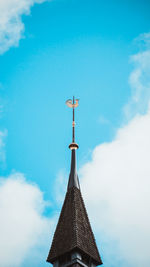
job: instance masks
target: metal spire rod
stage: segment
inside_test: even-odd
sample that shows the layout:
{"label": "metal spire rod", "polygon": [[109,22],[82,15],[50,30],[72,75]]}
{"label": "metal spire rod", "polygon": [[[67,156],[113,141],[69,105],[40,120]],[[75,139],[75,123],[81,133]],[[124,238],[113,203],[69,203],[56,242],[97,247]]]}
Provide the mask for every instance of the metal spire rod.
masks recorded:
{"label": "metal spire rod", "polygon": [[72,142],[69,146],[70,149],[77,149],[78,147],[78,146],[75,142],[75,109],[78,105],[79,99],[75,99],[73,95],[73,101],[70,99],[67,100],[66,103],[67,106],[73,109],[73,114],[72,129]]}
{"label": "metal spire rod", "polygon": [[74,95],[73,98],[73,116],[72,129],[72,143],[76,142],[75,141],[75,116],[74,103]]}

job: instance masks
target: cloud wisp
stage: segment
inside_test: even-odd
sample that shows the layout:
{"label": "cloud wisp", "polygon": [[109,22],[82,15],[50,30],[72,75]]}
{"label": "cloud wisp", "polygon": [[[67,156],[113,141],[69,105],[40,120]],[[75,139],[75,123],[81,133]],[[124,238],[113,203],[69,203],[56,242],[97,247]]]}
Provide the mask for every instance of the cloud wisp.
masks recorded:
{"label": "cloud wisp", "polygon": [[136,37],[136,41],[138,44],[142,44],[142,48],[145,49],[129,58],[132,64],[134,64],[134,69],[129,78],[129,82],[131,89],[131,97],[129,101],[125,107],[124,108],[125,115],[128,120],[132,118],[138,113],[146,113],[147,111],[150,99],[150,33],[144,33],[146,34],[141,34],[137,39]]}
{"label": "cloud wisp", "polygon": [[0,54],[2,54],[7,51],[10,47],[14,46],[18,46],[19,42],[20,39],[23,38],[24,29],[25,27],[22,21],[22,16],[23,14],[28,15],[30,14],[30,10],[32,6],[36,3],[41,3],[47,0],[1,0],[0,3]]}
{"label": "cloud wisp", "polygon": [[136,66],[130,76],[129,80],[132,90],[132,95],[131,99],[127,105],[126,110],[128,118],[128,123],[117,131],[115,138],[112,142],[99,145],[95,148],[92,154],[92,160],[87,163],[81,168],[80,173],[82,184],[83,194],[87,204],[90,216],[97,232],[96,236],[100,236],[99,240],[104,244],[103,252],[104,258],[104,266],[123,266],[136,267],[141,266],[150,267],[150,256],[149,252],[150,242],[150,216],[149,212],[150,208],[150,166],[149,162],[150,156],[150,111],[149,107],[150,97],[150,85],[148,73],[150,73],[150,51],[148,47],[145,51],[133,56],[132,59]]}

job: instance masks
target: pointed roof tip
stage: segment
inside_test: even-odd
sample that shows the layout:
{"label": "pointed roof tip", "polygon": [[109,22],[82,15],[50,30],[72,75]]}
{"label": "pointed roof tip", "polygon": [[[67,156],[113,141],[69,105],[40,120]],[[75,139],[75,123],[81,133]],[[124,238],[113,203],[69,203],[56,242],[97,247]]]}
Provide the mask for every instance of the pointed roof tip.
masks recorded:
{"label": "pointed roof tip", "polygon": [[71,152],[72,150],[71,161],[71,166],[69,178],[67,190],[68,190],[73,187],[75,187],[79,189],[80,189],[79,181],[76,168],[76,149],[72,149]]}
{"label": "pointed roof tip", "polygon": [[92,259],[93,263],[97,266],[102,264],[102,262],[96,243],[89,220],[88,216],[80,190],[73,186],[69,191],[67,191],[63,206],[61,212],[56,229],[54,235],[52,243],[48,256],[47,261],[53,264],[54,261],[61,258],[62,256],[72,252],[75,250],[80,251],[84,255]]}

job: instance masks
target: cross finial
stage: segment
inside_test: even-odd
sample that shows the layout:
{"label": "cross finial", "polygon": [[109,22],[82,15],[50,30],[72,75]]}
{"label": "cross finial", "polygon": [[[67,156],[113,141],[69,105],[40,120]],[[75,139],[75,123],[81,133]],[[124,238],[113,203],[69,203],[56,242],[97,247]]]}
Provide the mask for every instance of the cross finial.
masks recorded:
{"label": "cross finial", "polygon": [[74,149],[78,149],[79,146],[75,143],[75,109],[78,105],[79,99],[75,99],[73,95],[73,100],[69,99],[66,101],[66,105],[69,107],[73,109],[73,114],[72,129],[72,142],[69,146],[69,147],[71,150]]}

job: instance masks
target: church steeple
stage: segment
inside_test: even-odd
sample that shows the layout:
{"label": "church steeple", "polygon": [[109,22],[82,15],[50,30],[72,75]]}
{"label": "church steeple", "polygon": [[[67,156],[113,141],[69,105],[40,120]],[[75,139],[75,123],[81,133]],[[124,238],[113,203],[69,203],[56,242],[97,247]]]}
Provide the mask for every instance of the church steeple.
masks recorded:
{"label": "church steeple", "polygon": [[102,263],[96,244],[95,240],[88,217],[80,189],[79,181],[76,168],[76,150],[78,149],[78,145],[75,142],[75,117],[74,110],[78,105],[78,100],[75,100],[73,96],[73,101],[71,100],[66,101],[66,104],[73,109],[72,135],[72,143],[68,146],[71,150],[71,166],[68,184],[67,190],[63,206],[60,215],[56,229],[54,235],[52,243],[48,256],[47,261],[52,264],[56,267],[70,267],[68,266],[77,267],[92,267],[96,266],[102,264]]}

